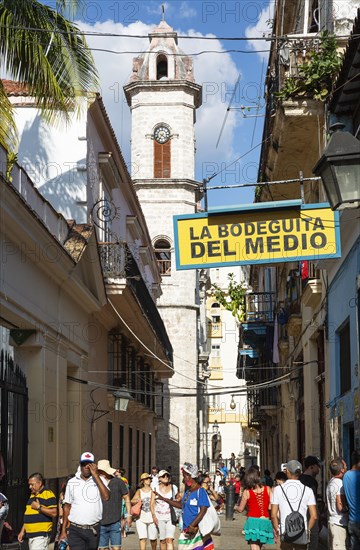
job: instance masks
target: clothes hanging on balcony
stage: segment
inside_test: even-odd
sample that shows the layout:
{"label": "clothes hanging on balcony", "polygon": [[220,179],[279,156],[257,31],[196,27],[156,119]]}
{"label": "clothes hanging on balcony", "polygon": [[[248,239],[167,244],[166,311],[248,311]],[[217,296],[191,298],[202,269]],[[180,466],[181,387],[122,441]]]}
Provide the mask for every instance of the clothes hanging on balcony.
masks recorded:
{"label": "clothes hanging on balcony", "polygon": [[279,352],[278,345],[279,334],[278,327],[278,317],[279,316],[275,315],[274,327],[273,338],[273,353],[272,362],[276,364],[280,362]]}
{"label": "clothes hanging on balcony", "polygon": [[273,359],[273,349],[274,331],[274,327],[272,326],[267,326],[266,329],[265,350],[265,352],[264,357],[266,362],[272,361]]}

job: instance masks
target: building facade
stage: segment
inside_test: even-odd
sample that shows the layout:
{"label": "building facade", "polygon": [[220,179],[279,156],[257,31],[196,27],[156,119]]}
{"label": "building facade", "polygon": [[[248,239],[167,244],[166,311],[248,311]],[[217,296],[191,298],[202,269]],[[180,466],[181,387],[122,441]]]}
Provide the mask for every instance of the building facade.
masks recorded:
{"label": "building facade", "polygon": [[[141,473],[155,463],[158,425],[164,413],[162,385],[172,374],[172,347],[155,302],[161,293],[158,265],[143,214],[111,125],[100,97],[93,97],[83,112],[82,118],[69,126],[50,129],[41,120],[31,97],[13,82],[7,82],[6,86],[16,112],[20,137],[19,158],[36,179],[36,186],[23,169],[15,165],[9,182],[6,172],[6,156],[3,152],[2,192],[13,199],[2,218],[1,233],[6,254],[1,290],[2,322],[4,339],[2,348],[22,373],[29,399],[29,434],[28,459],[23,471],[22,482],[26,489],[26,477],[29,471],[41,471],[55,489],[61,478],[76,470],[80,454],[85,450],[92,450],[98,458],[108,458],[114,465],[125,467],[131,484],[135,486]],[[116,410],[114,392],[125,386],[132,398],[126,412]],[[9,495],[9,483],[12,479],[12,454],[16,448],[10,447],[5,460],[4,492]],[[2,431],[2,437],[7,441],[7,430]],[[2,391],[6,392],[6,381],[4,377]],[[55,165],[57,171],[54,178],[51,172]],[[40,153],[46,161],[40,162]]]}
{"label": "building facade", "polygon": [[[208,430],[203,438],[203,457],[209,461],[203,460],[202,466],[214,470],[222,461],[229,466],[231,454],[235,455],[236,465],[248,466],[248,456],[252,456],[255,463],[259,463],[259,447],[256,429],[248,427],[248,419],[246,385],[244,373],[237,371],[237,361],[239,341],[239,332],[240,320],[233,316],[231,311],[227,309],[217,301],[213,287],[207,291],[207,317],[209,360],[209,376],[206,388],[207,402]],[[229,273],[229,268],[209,268],[211,283],[216,285],[225,295],[228,301]],[[237,283],[245,283],[247,274],[244,268],[231,268]]]}
{"label": "building facade", "polygon": [[[269,388],[249,393],[250,421],[259,426],[262,454],[271,470],[278,470],[283,462],[295,458],[301,461],[308,455],[316,455],[327,461],[333,455],[344,454],[348,460],[354,436],[354,410],[349,403],[357,400],[358,376],[356,370],[358,358],[358,344],[356,322],[357,310],[345,305],[355,299],[357,288],[358,223],[346,225],[349,213],[345,211],[340,220],[342,260],[322,260],[287,262],[268,267],[252,266],[250,283],[254,291],[255,310],[261,313],[262,305],[256,303],[262,293],[272,292],[271,307],[260,325],[249,318],[250,325],[243,325],[243,343],[250,345],[251,361],[258,362],[267,332],[271,333],[272,351],[266,362],[262,356],[261,363],[267,368],[256,377],[256,383],[267,383]],[[258,182],[271,182],[258,188],[255,201],[267,202],[296,199],[312,204],[326,202],[326,196],[319,181],[313,181],[313,169],[326,143],[326,134],[331,122],[327,115],[332,81],[321,85],[322,89],[327,88],[327,94],[320,97],[318,91],[319,83],[304,89],[302,77],[319,55],[324,57],[325,40],[323,30],[340,37],[335,40],[338,51],[344,48],[353,23],[358,2],[343,2],[340,10],[333,10],[330,2],[315,3],[278,1],[276,5],[274,24],[275,33],[281,37],[281,48],[274,43],[271,49],[266,82],[267,104]],[[344,371],[340,358],[346,340],[349,353],[344,360],[347,367]],[[350,117],[347,122],[355,134],[356,121]],[[340,290],[339,279],[348,287]],[[321,474],[323,481],[327,473],[325,466]],[[350,299],[342,301],[340,292]],[[336,50],[331,57],[336,64]],[[253,333],[247,338],[248,329]],[[270,392],[266,399],[263,392]]]}

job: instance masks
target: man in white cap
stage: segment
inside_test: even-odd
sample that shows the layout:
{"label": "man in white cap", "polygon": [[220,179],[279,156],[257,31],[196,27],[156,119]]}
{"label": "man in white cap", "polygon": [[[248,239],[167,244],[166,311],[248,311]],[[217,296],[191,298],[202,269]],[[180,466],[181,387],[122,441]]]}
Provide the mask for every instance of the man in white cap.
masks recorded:
{"label": "man in white cap", "polygon": [[[287,481],[274,489],[271,501],[271,518],[275,534],[275,543],[280,535],[281,542],[280,546],[281,550],[306,550],[310,537],[310,531],[317,519],[316,503],[313,491],[308,487],[304,486],[299,480],[302,470],[301,464],[296,460],[291,460],[285,464]],[[286,519],[292,512],[299,512],[303,519],[304,531],[299,538],[290,541],[285,539],[287,534],[286,527]],[[309,523],[307,520],[307,512],[309,512]],[[279,525],[279,514],[280,516],[280,528]]]}
{"label": "man in white cap", "polygon": [[[71,550],[96,550],[98,546],[100,530],[100,522],[102,518],[103,506],[103,501],[109,500],[110,496],[110,492],[101,479],[95,462],[94,455],[90,452],[83,452],[80,458],[80,464],[75,476],[68,481],[66,488],[64,500],[62,529],[59,540],[68,540]],[[67,535],[67,528],[68,522],[70,522],[69,531]]]}
{"label": "man in white cap", "polygon": [[104,459],[98,461],[98,469],[101,479],[108,488],[110,492],[110,500],[103,502],[103,512],[100,529],[100,538],[98,548],[102,550],[108,549],[111,545],[111,550],[121,550],[121,518],[122,508],[121,503],[124,498],[127,512],[126,522],[129,528],[132,522],[130,501],[127,487],[121,478],[115,477],[116,469],[112,468],[108,460]]}

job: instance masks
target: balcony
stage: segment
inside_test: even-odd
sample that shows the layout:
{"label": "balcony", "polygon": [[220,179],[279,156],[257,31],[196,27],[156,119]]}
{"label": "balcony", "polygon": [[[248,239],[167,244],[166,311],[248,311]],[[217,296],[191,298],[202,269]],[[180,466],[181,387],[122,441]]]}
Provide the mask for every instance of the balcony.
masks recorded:
{"label": "balcony", "polygon": [[302,295],[302,300],[303,304],[307,307],[311,307],[315,310],[320,303],[322,295],[322,283],[320,279],[313,279],[309,278],[306,285]]}
{"label": "balcony", "polygon": [[252,382],[254,378],[254,370],[252,373],[251,367],[256,366],[258,362],[258,352],[251,348],[244,348],[239,350],[239,354],[237,364],[236,377],[239,379],[244,379],[248,382]]}
{"label": "balcony", "polygon": [[[120,302],[122,295],[129,299],[121,301],[121,305],[128,307],[129,318],[134,317],[136,323],[139,323],[134,306],[134,299],[143,316],[163,347],[167,360],[172,361],[173,350],[162,319],[155,303],[143,279],[137,264],[130,251],[126,243],[99,243],[99,250],[104,276],[107,280],[107,291],[115,301]],[[129,297],[129,290],[132,298]]]}
{"label": "balcony", "polygon": [[129,252],[126,243],[100,242],[99,245],[99,251],[103,272],[105,278],[126,278],[126,268],[129,258]]}
{"label": "balcony", "polygon": [[272,409],[277,409],[278,403],[278,393],[277,388],[273,387],[272,388],[268,388],[260,390],[259,393],[259,406],[261,410]]}
{"label": "balcony", "polygon": [[259,293],[250,293],[245,295],[245,323],[260,322],[262,323],[267,322],[273,322],[274,318],[275,296],[275,292],[261,292]]}
{"label": "balcony", "polygon": [[210,378],[208,379],[213,380],[223,380],[223,369],[222,365],[218,365],[218,366],[212,364],[212,365],[209,366]]}
{"label": "balcony", "polygon": [[208,327],[207,334],[208,338],[221,338],[222,336],[222,323],[220,322],[210,322],[208,323]]}

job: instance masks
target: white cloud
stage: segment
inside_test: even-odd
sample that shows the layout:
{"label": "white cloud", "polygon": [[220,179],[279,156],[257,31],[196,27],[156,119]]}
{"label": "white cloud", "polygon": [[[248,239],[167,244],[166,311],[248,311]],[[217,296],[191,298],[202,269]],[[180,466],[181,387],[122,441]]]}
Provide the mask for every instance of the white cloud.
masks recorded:
{"label": "white cloud", "polygon": [[195,9],[189,5],[187,1],[183,1],[180,5],[179,11],[178,13],[181,18],[185,19],[189,19],[194,17],[198,14],[197,13]]}
{"label": "white cloud", "polygon": [[[275,3],[272,1],[270,1],[268,6],[263,9],[260,14],[258,20],[255,25],[247,27],[245,30],[245,36],[248,38],[258,38],[265,37],[272,34],[272,19],[274,15]],[[267,60],[269,56],[269,52],[271,43],[265,40],[249,40],[249,47],[258,52],[261,59]]]}
{"label": "white cloud", "polygon": [[[228,53],[210,53],[193,57],[194,69],[196,82],[203,85],[203,104],[197,111],[196,135],[197,143],[197,178],[204,178],[203,169],[211,162],[220,168],[222,162],[231,162],[235,157],[234,134],[236,126],[243,121],[237,111],[229,111],[218,149],[216,145],[226,112],[238,75],[238,69]],[[126,160],[130,163],[130,138],[131,118],[130,111],[123,94],[123,86],[128,83],[132,72],[132,61],[136,54],[147,50],[149,43],[147,35],[153,30],[153,25],[146,25],[140,21],[125,25],[111,21],[90,25],[78,22],[82,29],[96,32],[145,36],[140,39],[124,37],[104,37],[88,36],[87,41],[91,48],[124,52],[129,52],[118,55],[100,51],[92,51],[100,74],[102,96],[113,127]],[[216,40],[208,42],[190,38],[185,40],[179,40],[180,47],[188,54],[197,53],[203,50],[211,50],[224,51],[221,43]],[[202,37],[203,35],[193,30],[178,31],[179,35]]]}

